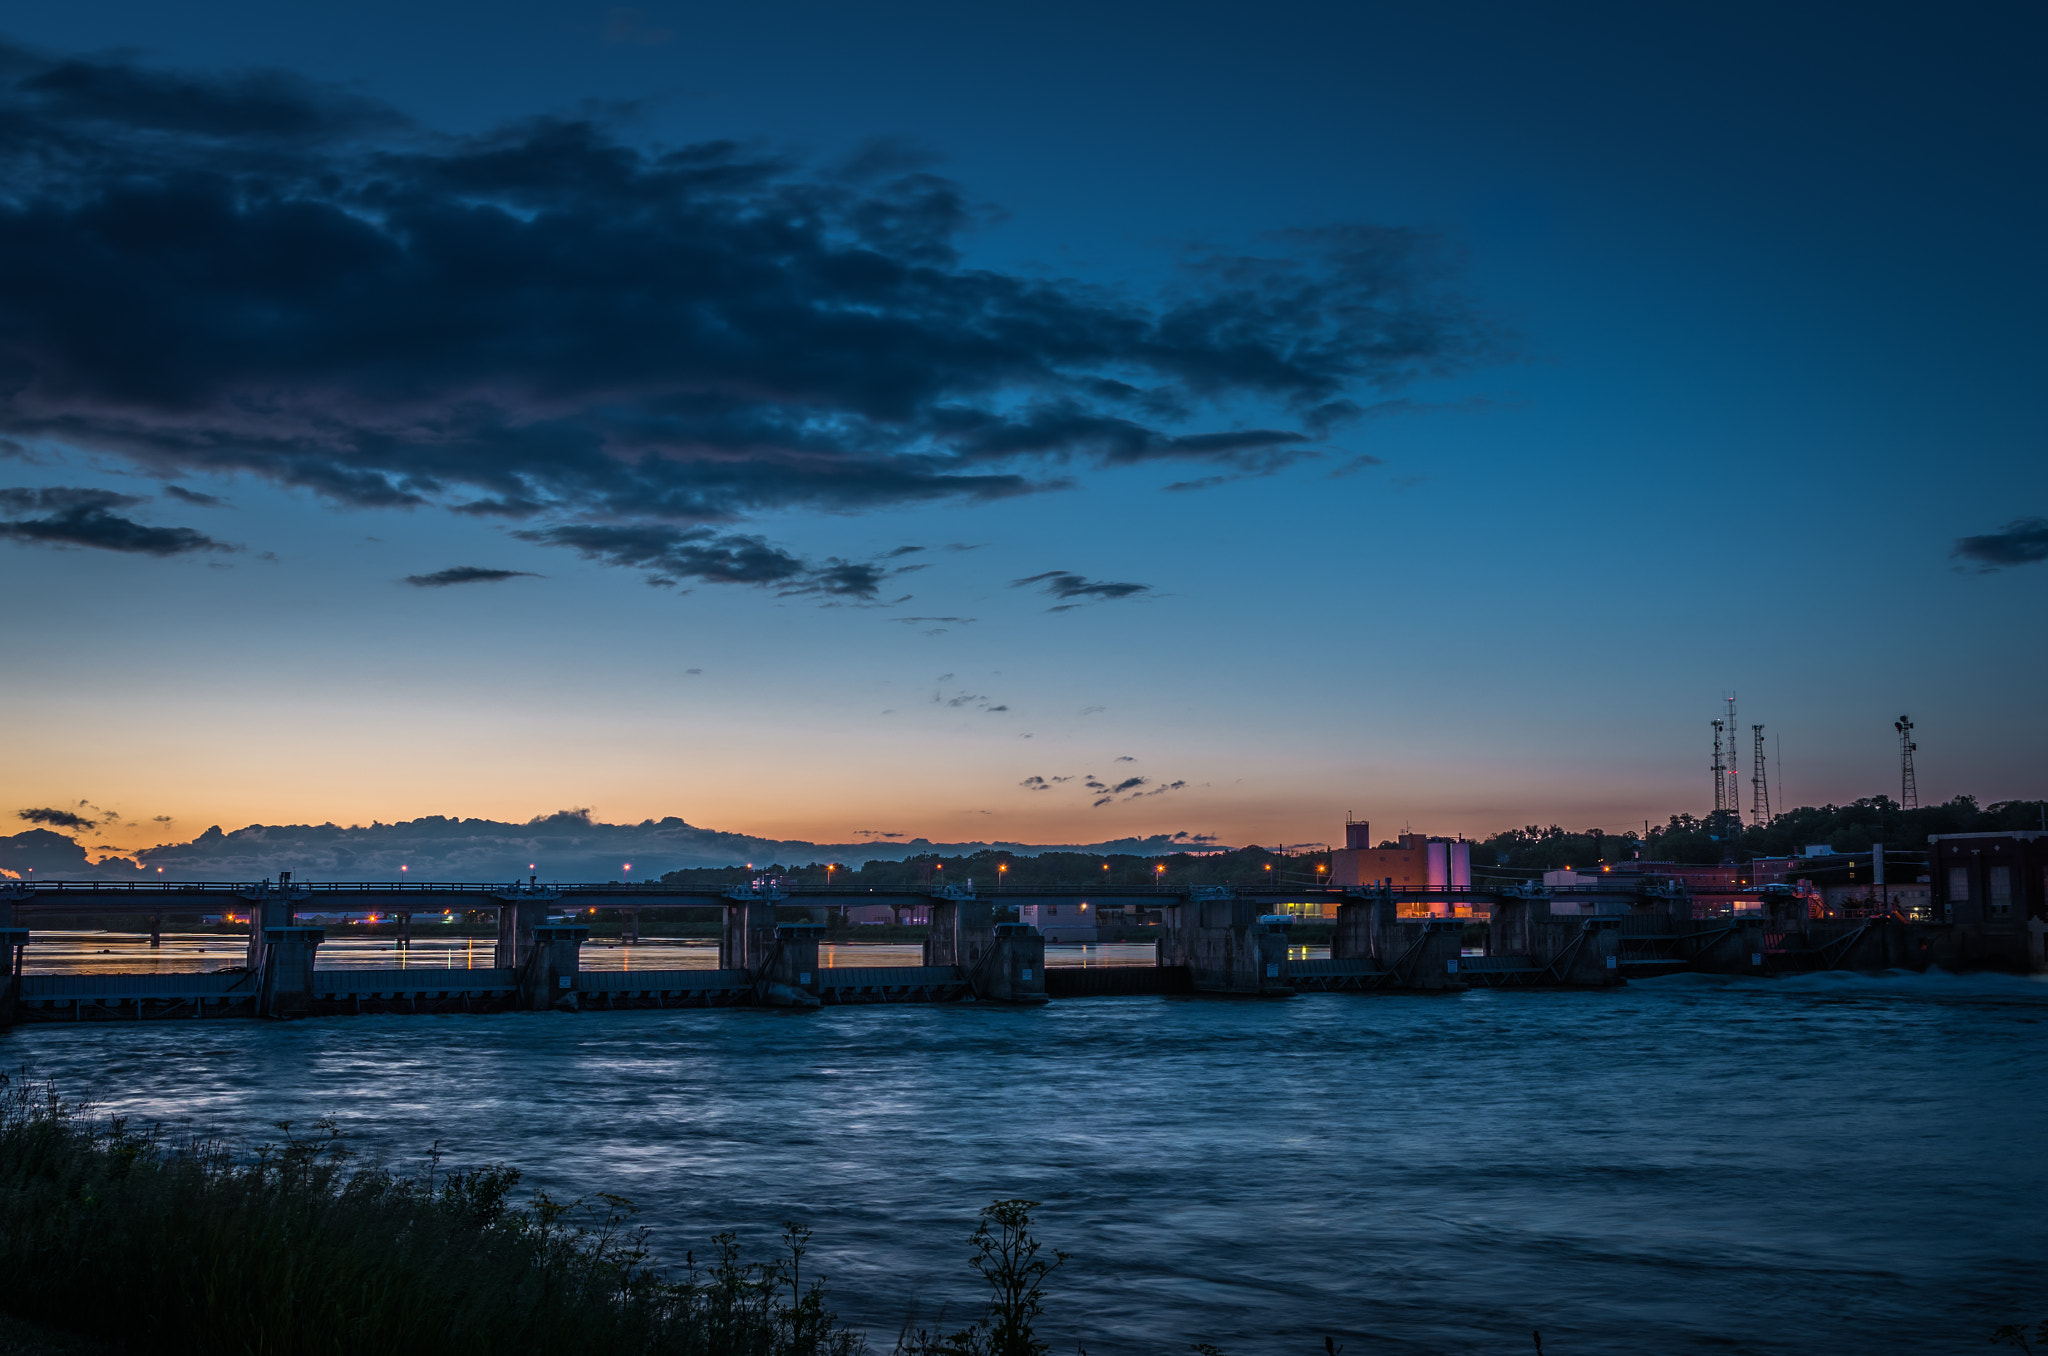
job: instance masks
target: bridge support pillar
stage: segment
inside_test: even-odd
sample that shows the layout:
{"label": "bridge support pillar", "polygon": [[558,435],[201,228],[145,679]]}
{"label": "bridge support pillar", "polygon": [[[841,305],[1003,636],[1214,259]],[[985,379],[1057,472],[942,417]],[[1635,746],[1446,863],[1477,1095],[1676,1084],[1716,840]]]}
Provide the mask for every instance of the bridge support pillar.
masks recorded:
{"label": "bridge support pillar", "polygon": [[630,945],[640,943],[641,910],[637,908],[622,910],[622,920],[621,935],[623,943]]}
{"label": "bridge support pillar", "polygon": [[307,893],[303,887],[293,890],[289,873],[280,873],[277,883],[262,882],[249,891],[238,892],[248,903],[246,908],[251,923],[246,964],[251,971],[261,973],[267,965],[267,935],[270,930],[297,926],[295,906]]}
{"label": "bridge support pillar", "polygon": [[1395,905],[1390,893],[1375,891],[1364,898],[1347,898],[1339,903],[1331,943],[1331,959],[1336,960],[1363,960],[1377,958],[1380,953],[1379,936],[1392,928],[1395,918]]}
{"label": "bridge support pillar", "polygon": [[761,968],[754,973],[756,991],[762,1001],[770,1006],[811,1008],[820,1005],[818,965],[819,941],[825,929],[820,923],[784,923],[776,927],[774,948]]}
{"label": "bridge support pillar", "polygon": [[1577,937],[1567,942],[1561,935],[1553,940],[1564,943],[1558,954],[1561,959],[1565,950],[1570,950],[1569,960],[1557,968],[1556,983],[1575,987],[1610,987],[1625,983],[1619,969],[1619,944],[1622,928],[1622,915],[1602,915],[1576,919],[1553,919],[1550,927],[1561,930],[1567,924],[1578,922]]}
{"label": "bridge support pillar", "polygon": [[720,969],[744,969],[757,976],[775,949],[777,929],[774,898],[746,898],[726,903],[720,942]]}
{"label": "bridge support pillar", "polygon": [[1455,918],[1396,918],[1375,937],[1380,949],[1376,957],[1382,970],[1393,976],[1383,987],[1422,992],[1459,992],[1469,987],[1458,973],[1462,947],[1463,921]]}
{"label": "bridge support pillar", "polygon": [[1194,988],[1201,992],[1290,997],[1295,991],[1285,974],[1289,918],[1261,913],[1258,901],[1220,895],[1189,897],[1166,907],[1167,923],[1162,952],[1166,964],[1187,966]]}
{"label": "bridge support pillar", "polygon": [[928,966],[957,966],[968,979],[971,988],[979,990],[978,972],[989,962],[994,939],[991,902],[979,899],[953,899],[933,898],[929,907],[930,926],[924,945],[924,964]]}
{"label": "bridge support pillar", "polygon": [[411,912],[400,912],[396,915],[397,925],[397,932],[396,943],[397,947],[403,950],[409,950],[412,939],[411,925],[413,916]]}
{"label": "bridge support pillar", "polygon": [[266,927],[263,931],[264,958],[262,971],[260,1009],[263,1016],[278,1018],[302,1015],[307,1009],[312,989],[316,949],[324,939],[324,928],[289,925]]}
{"label": "bridge support pillar", "polygon": [[517,970],[522,967],[535,944],[536,929],[545,926],[549,903],[546,899],[502,901],[498,909],[498,929],[494,961],[495,968]]}
{"label": "bridge support pillar", "polygon": [[[23,951],[30,938],[29,929],[11,926],[0,926],[0,1030],[14,1024],[23,966]],[[5,914],[12,915],[12,909],[10,905],[4,909]],[[10,918],[0,920],[12,924]]]}
{"label": "bridge support pillar", "polygon": [[588,925],[539,923],[532,928],[530,948],[517,970],[521,1005],[527,1011],[577,1010],[576,976],[580,969],[580,946],[589,937]]}
{"label": "bridge support pillar", "polygon": [[150,939],[149,944],[153,949],[161,947],[162,921],[162,915],[159,913],[150,915]]}
{"label": "bridge support pillar", "polygon": [[1037,929],[1023,923],[1005,923],[993,925],[987,963],[979,972],[977,996],[988,1001],[1034,1006],[1047,1002],[1044,973],[1045,938]]}

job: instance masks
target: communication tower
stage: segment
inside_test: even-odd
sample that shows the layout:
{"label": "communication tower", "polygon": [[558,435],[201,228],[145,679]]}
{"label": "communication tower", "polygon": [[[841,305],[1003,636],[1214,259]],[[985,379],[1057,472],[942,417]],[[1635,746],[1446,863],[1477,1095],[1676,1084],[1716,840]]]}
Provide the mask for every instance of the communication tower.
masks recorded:
{"label": "communication tower", "polygon": [[1902,775],[1900,804],[1903,809],[1917,809],[1917,789],[1913,758],[1917,746],[1912,736],[1914,726],[1909,716],[1902,715],[1894,724],[1900,738]]}
{"label": "communication tower", "polygon": [[1764,724],[1756,724],[1752,728],[1753,744],[1752,807],[1751,811],[1752,823],[1758,826],[1767,826],[1772,821],[1766,771],[1766,757],[1764,747]]}
{"label": "communication tower", "polygon": [[1714,744],[1712,769],[1714,785],[1714,813],[1717,818],[1727,809],[1724,748],[1724,722],[1717,719],[1711,722],[1714,732]]}
{"label": "communication tower", "polygon": [[1740,828],[1742,821],[1740,785],[1739,726],[1737,718],[1735,693],[1726,694],[1726,753],[1724,805],[1730,816],[1734,828]]}

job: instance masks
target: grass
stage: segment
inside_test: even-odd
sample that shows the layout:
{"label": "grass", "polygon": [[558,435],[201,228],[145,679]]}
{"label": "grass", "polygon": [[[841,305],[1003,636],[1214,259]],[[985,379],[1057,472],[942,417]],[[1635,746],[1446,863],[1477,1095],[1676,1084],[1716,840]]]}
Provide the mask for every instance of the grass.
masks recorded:
{"label": "grass", "polygon": [[782,1257],[746,1263],[730,1234],[713,1239],[713,1261],[672,1275],[653,1264],[629,1202],[610,1194],[563,1204],[537,1191],[523,1207],[512,1203],[520,1174],[504,1165],[448,1173],[435,1158],[409,1177],[354,1163],[330,1123],[300,1135],[280,1124],[280,1141],[240,1155],[213,1140],[174,1142],[60,1101],[51,1089],[0,1079],[0,1272],[9,1278],[0,1300],[16,1319],[61,1329],[63,1338],[19,1326],[0,1336],[24,1353],[94,1351],[78,1339],[173,1356],[203,1352],[256,1356],[368,1356],[372,1353],[466,1356],[545,1350],[553,1356],[857,1356],[866,1343],[827,1309],[823,1283],[803,1270],[809,1231],[786,1225]]}

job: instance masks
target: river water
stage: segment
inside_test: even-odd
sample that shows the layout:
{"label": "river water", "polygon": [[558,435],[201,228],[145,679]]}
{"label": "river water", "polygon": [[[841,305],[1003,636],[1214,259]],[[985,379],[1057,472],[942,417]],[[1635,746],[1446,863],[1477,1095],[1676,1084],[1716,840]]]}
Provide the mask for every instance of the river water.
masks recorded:
{"label": "river water", "polygon": [[1055,1353],[1182,1353],[1202,1341],[1229,1353],[1316,1353],[1328,1334],[1357,1352],[1483,1352],[1564,1354],[1982,1352],[1996,1323],[2048,1315],[2042,1115],[2048,1104],[2048,984],[2005,976],[1737,980],[1673,976],[1606,993],[1476,992],[1449,998],[1332,995],[1261,1001],[1177,998],[1068,999],[1034,1011],[972,1005],[560,1014],[32,1026],[0,1038],[0,1058],[120,1112],[255,1140],[276,1120],[334,1115],[362,1150],[403,1166],[438,1141],[453,1164],[509,1160],[556,1194],[611,1190],[636,1200],[671,1259],[729,1226],[764,1248],[777,1220],[808,1221],[840,1314],[871,1326],[884,1351],[912,1300],[962,1317],[974,1297],[964,1241],[978,1207],[999,1196],[1039,1200],[1038,1233],[1073,1257],[1053,1279],[1046,1327]]}

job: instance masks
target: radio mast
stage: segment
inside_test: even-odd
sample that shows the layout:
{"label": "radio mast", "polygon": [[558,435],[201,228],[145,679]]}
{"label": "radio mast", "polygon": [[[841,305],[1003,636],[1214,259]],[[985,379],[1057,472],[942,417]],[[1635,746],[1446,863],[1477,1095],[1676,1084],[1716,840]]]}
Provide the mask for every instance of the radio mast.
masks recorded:
{"label": "radio mast", "polygon": [[1733,829],[1739,830],[1742,824],[1740,785],[1739,728],[1736,709],[1736,695],[1732,692],[1726,695],[1726,763],[1725,772],[1726,786],[1724,804],[1730,816]]}
{"label": "radio mast", "polygon": [[1717,719],[1711,722],[1714,733],[1714,742],[1712,770],[1714,785],[1714,795],[1713,812],[1717,822],[1722,813],[1727,809],[1724,750],[1724,722]]}
{"label": "radio mast", "polygon": [[1912,737],[1914,726],[1909,716],[1902,715],[1895,723],[1895,729],[1899,732],[1901,751],[1901,808],[1908,809],[1917,809],[1917,789],[1913,758],[1917,746]]}
{"label": "radio mast", "polygon": [[1752,823],[1758,826],[1766,826],[1772,821],[1766,771],[1766,757],[1764,749],[1764,724],[1756,724],[1751,727],[1753,736]]}

